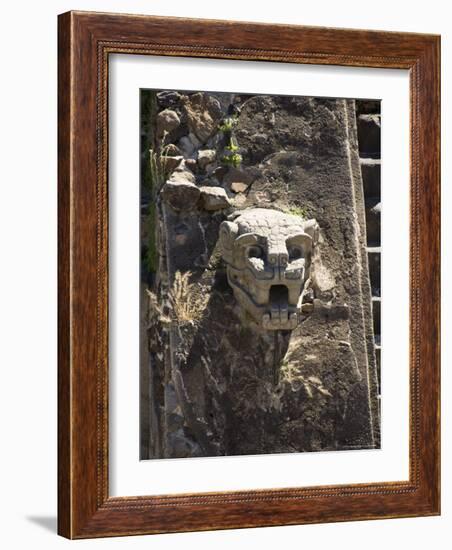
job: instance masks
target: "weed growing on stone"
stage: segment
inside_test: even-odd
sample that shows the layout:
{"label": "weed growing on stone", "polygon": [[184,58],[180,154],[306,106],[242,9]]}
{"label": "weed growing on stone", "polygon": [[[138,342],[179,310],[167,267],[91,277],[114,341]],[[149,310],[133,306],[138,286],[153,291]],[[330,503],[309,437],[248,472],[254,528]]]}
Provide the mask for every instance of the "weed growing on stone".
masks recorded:
{"label": "weed growing on stone", "polygon": [[229,143],[225,148],[226,154],[222,157],[222,161],[225,165],[229,165],[237,168],[241,165],[242,159],[242,155],[238,154],[239,147],[234,141],[231,136]]}
{"label": "weed growing on stone", "polygon": [[204,316],[205,311],[209,298],[209,293],[203,291],[200,285],[194,283],[190,283],[191,271],[183,273],[177,270],[172,287],[169,293],[169,298],[175,320],[180,324],[198,324]]}
{"label": "weed growing on stone", "polygon": [[243,159],[239,152],[239,147],[236,139],[233,134],[234,130],[238,123],[238,119],[235,115],[224,119],[221,125],[219,125],[219,129],[224,135],[228,142],[228,145],[225,146],[225,153],[221,160],[224,165],[231,166],[238,168],[241,164]]}
{"label": "weed growing on stone", "polygon": [[233,130],[237,125],[238,124],[238,120],[236,116],[232,116],[224,119],[222,123],[219,125],[218,129],[225,134],[231,134]]}
{"label": "weed growing on stone", "polygon": [[284,210],[287,213],[293,215],[298,216],[304,219],[307,219],[308,217],[306,208],[301,206],[293,206],[289,208]]}
{"label": "weed growing on stone", "polygon": [[177,270],[173,284],[168,294],[168,299],[170,306],[170,314],[165,314],[163,308],[159,303],[157,296],[154,292],[147,290],[151,312],[155,316],[162,322],[167,324],[176,323],[180,325],[197,325],[201,321],[205,314],[206,307],[209,300],[209,292],[206,292],[200,284],[190,282],[191,272],[182,273]]}

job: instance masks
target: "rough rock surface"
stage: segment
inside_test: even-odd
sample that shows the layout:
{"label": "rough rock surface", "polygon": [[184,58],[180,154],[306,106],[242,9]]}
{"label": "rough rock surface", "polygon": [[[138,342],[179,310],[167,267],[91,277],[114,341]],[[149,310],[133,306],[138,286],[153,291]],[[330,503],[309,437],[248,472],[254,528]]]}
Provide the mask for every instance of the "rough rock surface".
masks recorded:
{"label": "rough rock surface", "polygon": [[158,137],[162,138],[165,133],[170,134],[174,130],[180,125],[180,119],[178,115],[174,110],[166,109],[158,114],[156,122],[157,132]]}
{"label": "rough rock surface", "polygon": [[232,192],[236,193],[240,193],[244,192],[248,189],[248,185],[242,182],[238,182],[234,181],[230,184],[230,188]]}
{"label": "rough rock surface", "polygon": [[230,202],[225,191],[222,187],[208,186],[204,186],[200,188],[202,202],[204,209],[210,211],[221,210],[226,208],[230,206]]}
{"label": "rough rock surface", "polygon": [[222,116],[222,110],[219,101],[214,97],[208,94],[200,93],[195,93],[185,98],[184,103],[185,112],[190,130],[199,139],[201,143],[205,143],[217,129],[220,120]]}
{"label": "rough rock surface", "polygon": [[194,184],[196,183],[196,179],[193,173],[189,170],[183,166],[177,168],[171,175],[169,181],[173,182],[182,183],[188,182]]}
{"label": "rough rock surface", "polygon": [[164,165],[168,171],[172,172],[184,161],[184,157],[182,155],[174,156],[164,155],[162,159]]}
{"label": "rough rock surface", "polygon": [[184,179],[181,175],[181,177],[170,180],[167,181],[163,187],[161,192],[163,200],[175,210],[188,210],[194,207],[198,201],[200,196],[200,189],[188,179]]}
{"label": "rough rock surface", "polygon": [[241,169],[230,167],[228,171],[225,175],[223,179],[223,184],[235,193],[242,192],[246,191],[252,182],[253,180],[253,175],[248,171]]}
{"label": "rough rock surface", "polygon": [[216,150],[207,149],[206,150],[202,150],[198,151],[198,163],[201,168],[205,168],[210,164],[211,164],[215,161],[216,157]]}
{"label": "rough rock surface", "polygon": [[169,143],[165,148],[164,154],[168,156],[178,157],[179,156],[182,154],[180,150],[175,144],[171,143]]}
{"label": "rough rock surface", "polygon": [[[162,190],[163,202],[157,210],[155,229],[159,260],[151,285],[157,305],[149,305],[148,362],[149,387],[148,452],[142,452],[142,458],[159,458],[379,448],[380,440],[369,277],[366,250],[366,232],[354,102],[346,100],[219,94],[179,94],[179,98],[163,95],[161,109],[169,105],[179,114],[185,132],[176,143],[186,159],[199,159],[199,150],[206,147],[216,151],[217,167],[208,173],[198,161],[196,173],[175,171]],[[219,244],[219,227],[231,210],[206,210],[204,197],[218,187],[222,196],[241,209],[253,207],[277,209],[305,220],[316,219],[321,231],[312,259],[309,314],[294,330],[263,330],[244,318],[227,278]],[[235,133],[243,160],[240,168],[222,166],[220,161],[225,142],[217,126],[231,111],[238,114]],[[231,187],[240,182],[244,187]]]}
{"label": "rough rock surface", "polygon": [[156,98],[159,105],[163,108],[165,108],[177,106],[182,96],[176,91],[163,91],[156,94]]}

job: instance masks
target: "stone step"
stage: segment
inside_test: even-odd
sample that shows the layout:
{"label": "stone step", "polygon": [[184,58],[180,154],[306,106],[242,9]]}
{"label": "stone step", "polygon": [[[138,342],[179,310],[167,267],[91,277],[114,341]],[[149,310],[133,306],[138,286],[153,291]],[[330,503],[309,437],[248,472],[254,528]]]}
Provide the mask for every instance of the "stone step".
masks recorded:
{"label": "stone step", "polygon": [[379,395],[381,392],[381,346],[377,344],[376,343],[375,348],[376,363],[377,369],[378,390]]}
{"label": "stone step", "polygon": [[372,295],[379,297],[381,292],[381,248],[379,247],[367,247],[368,256],[368,260],[369,272]]}
{"label": "stone step", "polygon": [[381,331],[381,297],[372,296],[372,304],[373,322],[375,339],[379,338]]}
{"label": "stone step", "polygon": [[367,236],[367,246],[379,246],[381,243],[381,203],[378,198],[372,197],[370,198],[366,198],[365,203],[366,228]]}
{"label": "stone step", "polygon": [[362,114],[358,116],[358,142],[360,157],[364,157],[379,158],[381,153],[381,136],[380,127],[381,119],[380,115],[372,114]]}
{"label": "stone step", "polygon": [[365,158],[360,158],[360,162],[363,184],[363,190],[365,197],[372,197],[381,198],[381,159]]}
{"label": "stone step", "polygon": [[365,114],[380,114],[381,110],[381,100],[367,99],[356,100],[356,107],[358,115]]}

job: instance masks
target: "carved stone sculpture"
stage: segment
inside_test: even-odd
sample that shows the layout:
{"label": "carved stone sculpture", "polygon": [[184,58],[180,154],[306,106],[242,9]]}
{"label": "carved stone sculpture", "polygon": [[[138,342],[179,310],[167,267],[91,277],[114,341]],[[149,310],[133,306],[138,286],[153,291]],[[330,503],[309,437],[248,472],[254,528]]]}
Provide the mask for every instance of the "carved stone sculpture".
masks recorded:
{"label": "carved stone sculpture", "polygon": [[227,277],[236,299],[240,305],[260,327],[266,330],[294,330],[301,319],[303,300],[309,281],[312,251],[317,242],[319,230],[317,222],[313,220],[304,221],[301,217],[270,209],[253,208],[237,213],[231,221],[223,221],[220,227],[220,242],[223,258],[227,265]]}

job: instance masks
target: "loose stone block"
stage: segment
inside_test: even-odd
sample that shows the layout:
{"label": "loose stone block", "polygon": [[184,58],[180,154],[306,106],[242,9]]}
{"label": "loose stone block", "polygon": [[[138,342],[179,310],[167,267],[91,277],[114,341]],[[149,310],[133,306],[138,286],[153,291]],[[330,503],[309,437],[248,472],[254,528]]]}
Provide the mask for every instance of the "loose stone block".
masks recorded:
{"label": "loose stone block", "polygon": [[200,197],[200,190],[196,185],[187,179],[180,178],[167,181],[163,187],[161,192],[163,200],[175,210],[188,210],[195,207]]}
{"label": "loose stone block", "polygon": [[164,108],[175,107],[179,102],[181,98],[181,94],[175,91],[163,91],[156,94],[157,101],[160,106]]}
{"label": "loose stone block", "polygon": [[240,193],[244,192],[248,189],[248,185],[242,182],[233,182],[230,184],[230,188],[232,192],[236,193]]}
{"label": "loose stone block", "polygon": [[157,137],[162,138],[165,133],[170,134],[174,130],[180,125],[180,119],[178,115],[175,111],[168,109],[160,112],[157,116],[156,127],[157,125]]}
{"label": "loose stone block", "polygon": [[165,146],[164,153],[165,155],[170,156],[176,157],[181,156],[181,152],[179,148],[174,144],[170,143]]}
{"label": "loose stone block", "polygon": [[214,162],[216,158],[216,151],[207,149],[208,150],[202,150],[198,151],[198,162],[199,166],[203,169],[208,165]]}
{"label": "loose stone block", "polygon": [[162,163],[166,170],[170,173],[174,171],[184,160],[184,157],[180,155],[181,156],[163,156],[162,159]]}
{"label": "loose stone block", "polygon": [[187,118],[189,128],[196,136],[201,143],[205,143],[217,129],[222,115],[222,110],[219,101],[214,97],[206,93],[198,92],[185,97],[183,101],[185,113]]}
{"label": "loose stone block", "polygon": [[233,192],[237,193],[246,191],[253,181],[253,177],[251,173],[243,169],[233,167],[229,167],[229,168],[223,179],[223,184],[227,187]]}
{"label": "loose stone block", "polygon": [[202,202],[204,209],[211,211],[221,210],[226,208],[230,206],[230,202],[224,189],[220,187],[214,187],[204,186],[200,188]]}

